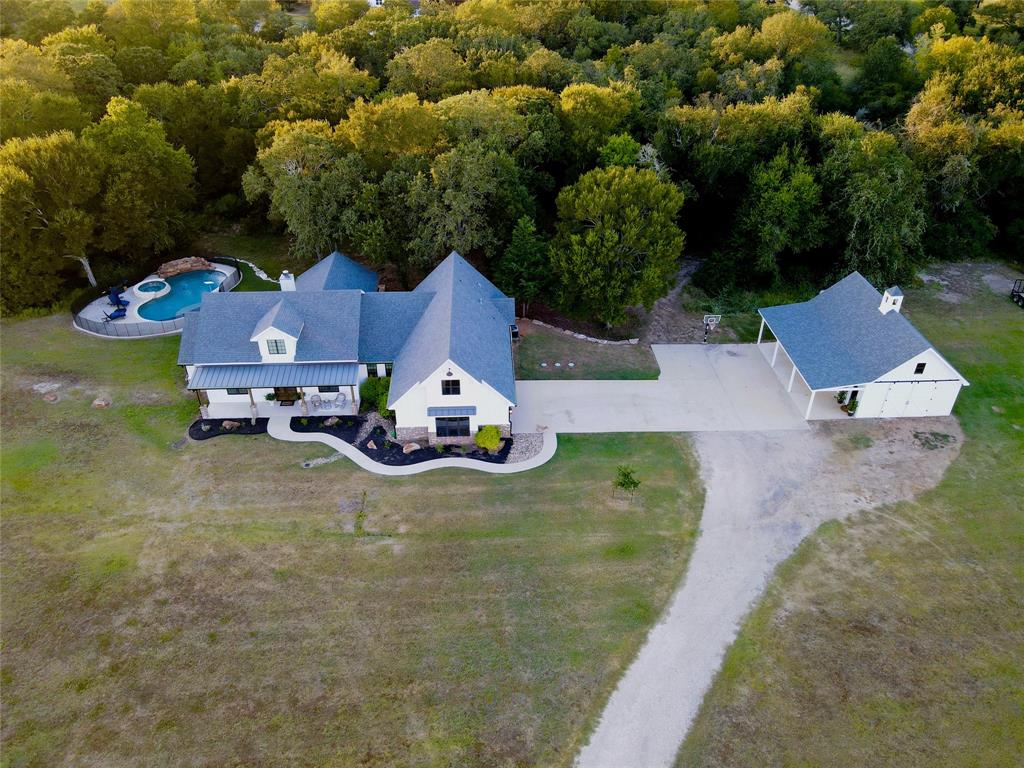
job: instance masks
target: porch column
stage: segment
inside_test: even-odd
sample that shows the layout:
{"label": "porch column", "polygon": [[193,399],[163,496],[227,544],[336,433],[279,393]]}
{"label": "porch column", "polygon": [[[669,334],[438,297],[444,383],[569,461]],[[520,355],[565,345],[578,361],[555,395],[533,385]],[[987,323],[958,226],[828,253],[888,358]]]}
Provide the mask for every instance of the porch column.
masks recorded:
{"label": "porch column", "polygon": [[304,391],[301,385],[298,389],[300,396],[300,411],[302,416],[304,417],[308,416],[308,406],[305,397]]}
{"label": "porch column", "polygon": [[254,400],[251,387],[247,390],[249,397],[250,401],[251,423],[255,425],[258,414],[258,409]]}
{"label": "porch column", "polygon": [[787,392],[792,392],[792,387],[795,379],[796,371],[796,367],[794,363],[789,380],[787,388]]}
{"label": "porch column", "polygon": [[349,385],[350,393],[350,403],[354,410],[356,406],[356,393],[354,385]]}
{"label": "porch column", "polygon": [[774,369],[780,345],[779,341],[776,342],[773,352],[771,363],[771,367]]}
{"label": "porch column", "polygon": [[758,338],[757,341],[758,346],[762,341],[763,333],[765,326],[765,321],[762,316],[761,320]]}
{"label": "porch column", "polygon": [[809,419],[811,413],[816,392],[815,390],[811,390],[811,395],[809,403],[805,413],[805,420]]}

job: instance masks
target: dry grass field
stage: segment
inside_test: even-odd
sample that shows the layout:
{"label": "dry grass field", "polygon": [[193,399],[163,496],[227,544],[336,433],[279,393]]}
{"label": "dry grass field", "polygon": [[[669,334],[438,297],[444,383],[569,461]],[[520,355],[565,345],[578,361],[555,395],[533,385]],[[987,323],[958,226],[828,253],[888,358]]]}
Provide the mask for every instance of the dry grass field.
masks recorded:
{"label": "dry grass field", "polygon": [[[447,766],[568,765],[581,737],[682,575],[703,504],[693,455],[685,438],[670,435],[565,437],[551,463],[525,475],[501,477],[449,469],[401,480],[365,474],[344,460],[305,470],[299,464],[327,449],[228,435],[201,443],[179,443],[196,409],[175,363],[177,338],[131,341],[93,339],[72,330],[66,316],[3,323],[2,458],[2,758],[4,766]],[[643,484],[632,501],[613,497],[611,482],[621,463],[634,465]],[[89,407],[98,395],[111,397],[111,408]]]}

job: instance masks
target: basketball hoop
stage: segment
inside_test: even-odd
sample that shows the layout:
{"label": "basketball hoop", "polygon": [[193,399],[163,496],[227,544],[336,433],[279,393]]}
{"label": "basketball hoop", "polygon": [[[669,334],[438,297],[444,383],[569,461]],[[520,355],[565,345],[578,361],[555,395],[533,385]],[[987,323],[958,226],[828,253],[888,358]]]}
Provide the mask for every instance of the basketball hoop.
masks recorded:
{"label": "basketball hoop", "polygon": [[706,315],[703,317],[704,329],[704,336],[703,343],[707,344],[709,333],[715,329],[721,320],[722,315]]}

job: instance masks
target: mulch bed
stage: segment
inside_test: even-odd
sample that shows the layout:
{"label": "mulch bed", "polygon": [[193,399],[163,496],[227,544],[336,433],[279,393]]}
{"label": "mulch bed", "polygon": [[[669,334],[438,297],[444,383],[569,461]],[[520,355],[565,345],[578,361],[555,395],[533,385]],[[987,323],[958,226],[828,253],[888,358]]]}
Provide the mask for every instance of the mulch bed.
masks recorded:
{"label": "mulch bed", "polygon": [[[258,435],[267,433],[268,418],[257,418],[255,425],[247,417],[234,420],[228,419],[198,419],[188,427],[188,434],[191,439],[199,441],[223,435]],[[233,429],[225,429],[223,425],[226,420],[235,422],[240,425]]]}
{"label": "mulch bed", "polygon": [[[501,464],[505,463],[512,446],[512,439],[504,439],[501,449],[494,453],[489,453],[474,446],[467,446],[465,454],[459,446],[444,446],[440,452],[432,446],[415,450],[407,454],[403,452],[402,443],[391,440],[382,428],[378,427],[356,447],[371,459],[382,464],[393,466],[406,466],[442,458],[468,458],[488,463]],[[376,445],[376,449],[371,449],[367,446],[371,441]]]}
{"label": "mulch bed", "polygon": [[[291,419],[291,430],[300,433],[323,433],[331,435],[351,444],[353,443],[365,419],[357,416],[312,416],[308,417],[295,417]],[[337,422],[331,425],[327,425],[323,422],[337,418]]]}

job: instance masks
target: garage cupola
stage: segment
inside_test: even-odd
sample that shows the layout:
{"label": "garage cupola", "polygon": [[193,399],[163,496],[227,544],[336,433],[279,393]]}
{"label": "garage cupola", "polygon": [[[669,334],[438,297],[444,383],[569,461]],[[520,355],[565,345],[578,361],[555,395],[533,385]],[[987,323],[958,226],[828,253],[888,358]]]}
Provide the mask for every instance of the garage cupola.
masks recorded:
{"label": "garage cupola", "polygon": [[884,316],[892,311],[900,312],[903,299],[903,293],[899,287],[894,286],[886,289],[883,294],[881,302],[879,306],[879,310]]}

